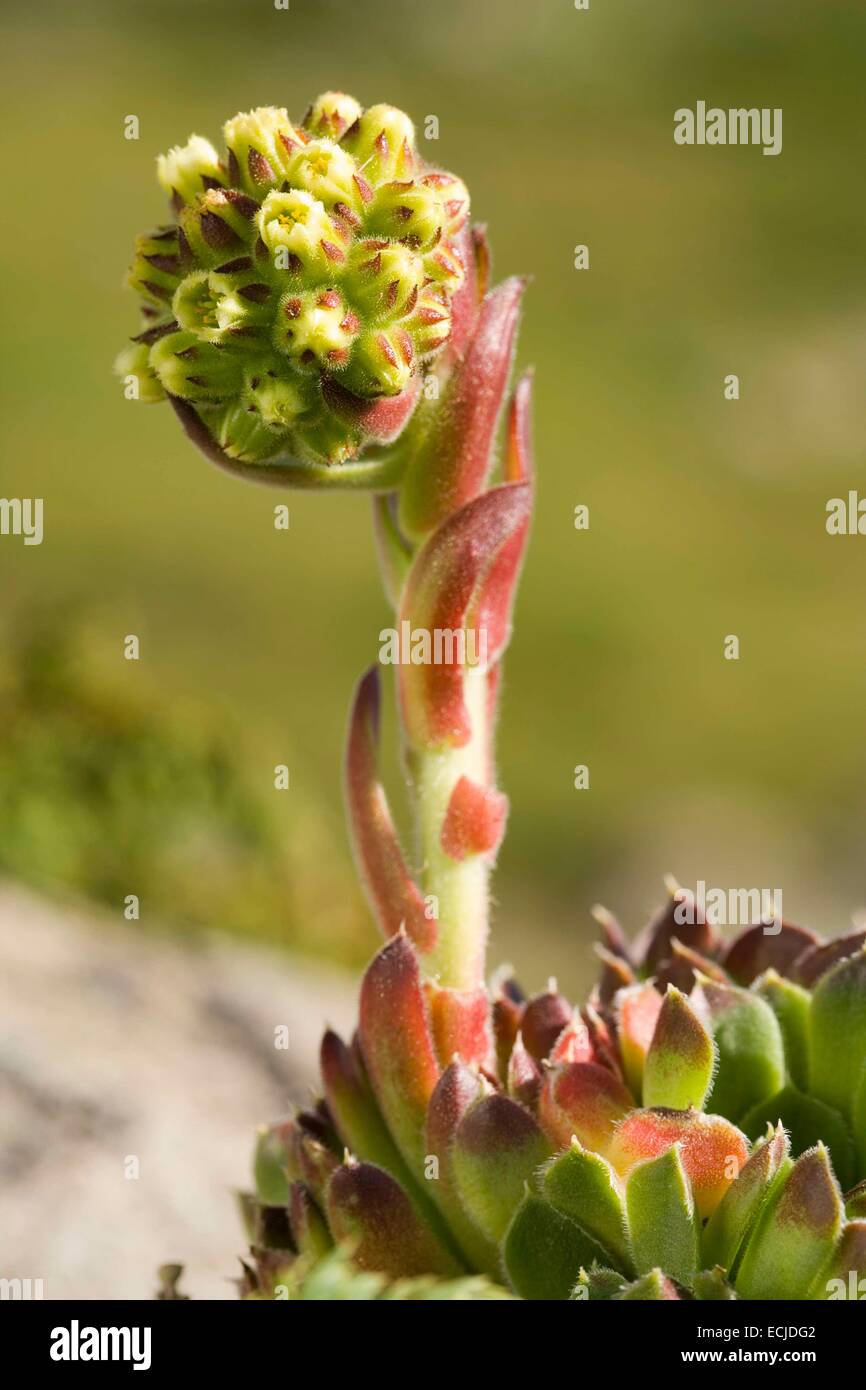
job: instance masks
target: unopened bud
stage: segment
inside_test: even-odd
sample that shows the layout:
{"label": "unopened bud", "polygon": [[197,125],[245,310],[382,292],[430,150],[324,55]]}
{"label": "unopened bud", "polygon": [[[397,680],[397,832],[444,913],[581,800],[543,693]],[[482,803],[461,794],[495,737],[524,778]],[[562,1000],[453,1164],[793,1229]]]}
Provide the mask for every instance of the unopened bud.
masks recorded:
{"label": "unopened bud", "polygon": [[339,140],[361,115],[362,109],[355,99],[343,92],[326,92],[318,97],[311,105],[303,122],[304,128],[314,136],[324,136],[334,140]]}
{"label": "unopened bud", "polygon": [[220,163],[217,153],[209,141],[197,135],[192,135],[185,145],[175,147],[157,159],[157,175],[159,182],[172,201],[173,208],[178,211],[183,204],[192,204],[207,188],[224,185],[227,181],[226,170]]}

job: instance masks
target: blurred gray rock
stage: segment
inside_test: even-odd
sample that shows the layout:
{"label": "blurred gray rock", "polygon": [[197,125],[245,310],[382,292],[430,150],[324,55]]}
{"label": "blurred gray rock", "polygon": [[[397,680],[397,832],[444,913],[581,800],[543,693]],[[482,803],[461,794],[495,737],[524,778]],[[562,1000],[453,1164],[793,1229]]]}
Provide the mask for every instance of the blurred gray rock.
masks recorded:
{"label": "blurred gray rock", "polygon": [[[198,1298],[230,1298],[244,1245],[233,1193],[248,1183],[255,1125],[285,1112],[290,1102],[304,1102],[315,1077],[319,1036],[326,1020],[344,1032],[352,1029],[356,996],[351,982],[333,970],[214,936],[192,947],[126,922],[42,900],[14,884],[0,884],[0,1277],[43,1279],[45,1298],[151,1298],[158,1265],[171,1260],[186,1265],[182,1289]],[[277,1050],[274,1031],[288,1028],[289,1050]]]}

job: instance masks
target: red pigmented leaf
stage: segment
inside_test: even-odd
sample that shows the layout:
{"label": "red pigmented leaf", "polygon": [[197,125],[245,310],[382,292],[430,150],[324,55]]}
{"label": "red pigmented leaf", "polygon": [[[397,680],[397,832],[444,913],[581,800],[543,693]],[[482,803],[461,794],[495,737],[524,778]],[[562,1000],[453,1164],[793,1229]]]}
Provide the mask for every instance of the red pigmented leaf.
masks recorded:
{"label": "red pigmented leaf", "polygon": [[[468,638],[472,633],[476,655],[485,652],[487,664],[495,664],[508,642],[513,595],[530,520],[531,494],[529,483],[503,484],[462,507],[431,536],[415,560],[403,594],[400,616],[413,632],[468,633],[464,656],[471,650]],[[471,735],[470,718],[464,700],[464,684],[468,667],[460,658],[459,644],[453,641],[449,659],[437,663],[401,665],[399,686],[404,722],[410,742],[417,747],[463,746]]]}
{"label": "red pigmented leaf", "polygon": [[615,1003],[621,1059],[626,1079],[636,1097],[640,1097],[645,1062],[663,1003],[662,995],[648,982],[629,987],[617,995]]}
{"label": "red pigmented leaf", "polygon": [[482,284],[483,263],[485,258],[486,238],[483,228],[464,226],[451,243],[464,269],[464,281],[451,300],[451,331],[442,355],[443,365],[446,369],[461,361],[477,325],[480,305],[486,291],[486,284]]}
{"label": "red pigmented leaf", "polygon": [[626,1175],[638,1164],[663,1154],[674,1144],[680,1144],[683,1167],[690,1181],[698,1211],[703,1218],[711,1214],[748,1160],[750,1147],[744,1134],[728,1121],[720,1117],[690,1110],[640,1109],[629,1114],[618,1127],[607,1157],[621,1175]]}
{"label": "red pigmented leaf", "polygon": [[713,924],[705,918],[691,893],[687,889],[678,888],[671,892],[668,902],[654,916],[643,933],[636,951],[647,973],[653,973],[662,962],[670,957],[673,938],[677,939],[684,945],[703,954],[713,955],[717,942],[717,934]]}
{"label": "red pigmented leaf", "polygon": [[479,1100],[484,1084],[478,1072],[455,1060],[443,1072],[430,1100],[426,1121],[426,1146],[428,1154],[438,1162],[438,1177],[431,1185],[433,1193],[460,1245],[474,1267],[488,1272],[495,1278],[499,1277],[498,1250],[467,1216],[458,1192],[453,1169],[453,1144],[460,1123],[469,1108]]}
{"label": "red pigmented leaf", "polygon": [[866,930],[857,930],[827,942],[810,947],[798,958],[792,972],[792,976],[805,986],[810,988],[815,985],[820,977],[839,961],[849,956],[856,955],[866,944]]}
{"label": "red pigmented leaf", "polygon": [[362,679],[356,691],[350,722],[347,747],[345,779],[348,816],[359,872],[383,933],[391,937],[403,927],[422,954],[431,951],[436,944],[437,929],[435,920],[426,916],[424,900],[405,863],[384,790],[378,777],[377,755],[380,693],[379,673],[373,667]]}
{"label": "red pigmented leaf", "polygon": [[518,381],[513,393],[509,407],[506,436],[506,446],[503,475],[507,482],[516,482],[531,478],[533,474],[533,453],[530,431],[531,399],[533,377],[531,371],[527,371]]}
{"label": "red pigmented leaf", "polygon": [[476,990],[462,991],[440,986],[429,980],[424,986],[429,1008],[430,1024],[437,1054],[442,1065],[447,1066],[456,1055],[466,1064],[474,1064],[487,1070],[493,1070],[493,1043],[489,1002],[486,989],[482,987]]}
{"label": "red pigmented leaf", "polygon": [[507,1082],[509,1094],[516,1100],[530,1109],[534,1110],[540,1089],[542,1074],[539,1065],[526,1049],[519,1032],[509,1059]]}
{"label": "red pigmented leaf", "polygon": [[468,348],[454,369],[430,429],[407,473],[401,499],[401,527],[407,535],[418,538],[431,533],[448,515],[479,495],[485,486],[492,463],[494,441],[509,375],[524,281],[513,277],[499,285],[484,299]]}
{"label": "red pigmented leaf", "polygon": [[554,1045],[566,1026],[572,1022],[573,1010],[567,999],[561,995],[551,981],[551,988],[529,1000],[525,1007],[520,1024],[523,1041],[529,1053],[539,1063],[549,1056]]}
{"label": "red pigmented leaf", "polygon": [[661,993],[671,984],[687,994],[693,989],[698,974],[723,984],[728,978],[726,972],[712,959],[683,945],[678,939],[674,938],[671,943],[671,956],[659,966],[655,976],[655,986]]}
{"label": "red pigmented leaf", "polygon": [[508,808],[508,798],[493,788],[481,786],[463,774],[453,788],[442,826],[440,839],[442,848],[451,858],[459,861],[476,854],[496,852],[503,836]]}
{"label": "red pigmented leaf", "polygon": [[591,911],[592,916],[600,928],[602,935],[602,945],[610,952],[626,961],[629,965],[633,964],[632,955],[627,942],[625,934],[619,922],[612,912],[600,903],[594,905]]}
{"label": "red pigmented leaf", "polygon": [[747,986],[767,969],[774,969],[782,976],[790,976],[795,961],[807,950],[818,944],[818,938],[813,931],[783,921],[777,924],[756,924],[743,931],[731,944],[723,958],[725,969],[737,984]]}
{"label": "red pigmented leaf", "polygon": [[549,1053],[549,1060],[553,1065],[575,1062],[596,1062],[600,1060],[596,1053],[589,1028],[581,1013],[576,1012],[559,1034]]}
{"label": "red pigmented leaf", "polygon": [[407,936],[400,932],[383,947],[367,968],[360,991],[359,1038],[367,1072],[381,1111],[393,1137],[417,1179],[423,1175],[423,1134],[427,1105],[438,1080],[440,1071],[431,1032],[427,1004],[416,956]]}
{"label": "red pigmented leaf", "polygon": [[397,395],[380,397],[370,400],[357,397],[340,384],[336,379],[326,377],[322,384],[322,395],[327,405],[336,416],[361,432],[363,439],[384,444],[393,441],[401,432],[411,416],[418,401],[421,389],[421,378],[415,375],[404,390]]}
{"label": "red pigmented leaf", "polygon": [[539,1119],[546,1133],[560,1147],[566,1147],[574,1135],[583,1147],[605,1155],[613,1139],[616,1126],[634,1106],[634,1100],[620,1079],[608,1069],[593,1063],[573,1063],[552,1068],[546,1074],[539,1101]]}
{"label": "red pigmented leaf", "polygon": [[600,944],[595,944],[595,953],[602,965],[602,970],[598,985],[599,997],[603,1004],[610,1004],[619,990],[636,984],[636,976],[627,961]]}
{"label": "red pigmented leaf", "polygon": [[492,1021],[497,1064],[497,1075],[503,1079],[507,1076],[509,1057],[519,1031],[524,1005],[524,998],[519,986],[512,977],[506,975],[494,978],[491,990],[492,998]]}
{"label": "red pigmented leaf", "polygon": [[461,1272],[461,1267],[451,1253],[442,1245],[420,1218],[405,1191],[392,1176],[373,1164],[350,1162],[342,1165],[333,1174],[327,1193],[327,1208],[329,1223],[335,1239],[353,1243],[353,1259],[363,1269],[385,1273],[394,1278],[436,1274],[447,1278]]}

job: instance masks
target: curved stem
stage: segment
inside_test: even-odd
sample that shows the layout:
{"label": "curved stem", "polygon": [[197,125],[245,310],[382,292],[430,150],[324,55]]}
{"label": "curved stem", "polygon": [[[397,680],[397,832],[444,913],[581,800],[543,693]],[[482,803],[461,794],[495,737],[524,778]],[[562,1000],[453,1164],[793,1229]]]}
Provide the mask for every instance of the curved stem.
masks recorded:
{"label": "curved stem", "polygon": [[170,395],[169,399],[188,437],[211,462],[237,477],[274,486],[320,490],[324,488],[381,491],[390,491],[399,481],[405,463],[396,454],[383,460],[369,459],[334,465],[318,464],[287,458],[271,462],[245,463],[231,457],[214,440],[194,408],[187,402]]}

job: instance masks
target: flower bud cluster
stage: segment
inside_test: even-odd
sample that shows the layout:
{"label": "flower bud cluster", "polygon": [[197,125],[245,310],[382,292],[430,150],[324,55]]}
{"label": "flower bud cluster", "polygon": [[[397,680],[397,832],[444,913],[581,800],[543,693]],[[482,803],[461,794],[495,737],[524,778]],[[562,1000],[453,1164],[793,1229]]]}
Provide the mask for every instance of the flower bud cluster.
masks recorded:
{"label": "flower bud cluster", "polygon": [[286,456],[328,465],[356,458],[366,444],[360,419],[332,413],[329,382],[365,402],[403,394],[447,341],[451,331],[451,304],[466,272],[456,239],[468,216],[469,198],[463,182],[449,174],[428,169],[418,157],[412,121],[398,109],[380,104],[364,110],[345,93],[325,93],[315,101],[298,127],[281,108],[265,107],[233,117],[224,127],[226,151],[223,156],[198,135],[158,159],[158,178],[170,201],[175,221],[137,239],[128,281],[142,299],[143,329],[118,359],[118,370],[139,376],[139,399],[179,398],[195,408],[211,436],[232,459],[256,463]]}

